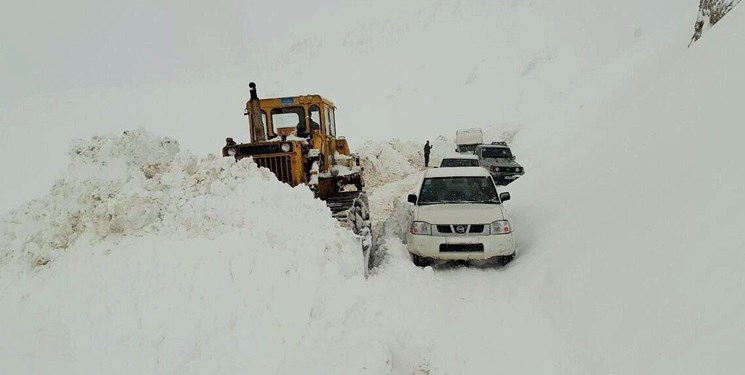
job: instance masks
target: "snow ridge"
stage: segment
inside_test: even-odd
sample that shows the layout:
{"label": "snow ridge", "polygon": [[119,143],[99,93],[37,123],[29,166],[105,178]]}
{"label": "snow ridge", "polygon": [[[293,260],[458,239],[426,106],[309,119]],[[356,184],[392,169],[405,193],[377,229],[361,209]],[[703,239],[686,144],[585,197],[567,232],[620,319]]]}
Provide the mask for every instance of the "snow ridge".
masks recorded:
{"label": "snow ridge", "polygon": [[[22,254],[38,264],[44,264],[83,237],[93,243],[111,239],[155,233],[188,237],[202,236],[213,237],[230,229],[250,227],[256,218],[249,213],[273,208],[288,214],[296,210],[298,205],[318,216],[325,216],[328,211],[323,203],[314,199],[307,189],[294,189],[278,182],[271,172],[247,160],[236,163],[232,160],[211,155],[202,158],[180,150],[178,142],[171,138],[158,136],[143,130],[134,130],[115,136],[95,137],[89,140],[75,140],[69,151],[71,162],[63,176],[58,179],[48,194],[13,211],[2,222],[2,243],[6,245],[0,254],[3,258]],[[288,202],[283,206],[278,206],[276,202]]]}

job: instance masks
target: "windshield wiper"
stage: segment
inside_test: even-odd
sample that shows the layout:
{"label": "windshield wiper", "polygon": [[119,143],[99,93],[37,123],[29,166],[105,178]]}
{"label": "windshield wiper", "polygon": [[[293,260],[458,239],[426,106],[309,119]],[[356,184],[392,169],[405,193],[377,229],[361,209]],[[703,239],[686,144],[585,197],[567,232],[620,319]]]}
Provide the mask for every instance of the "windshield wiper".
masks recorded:
{"label": "windshield wiper", "polygon": [[447,201],[447,203],[464,204],[472,204],[491,203],[499,203],[498,201],[488,200],[461,200],[459,201]]}
{"label": "windshield wiper", "polygon": [[481,200],[483,201],[474,202],[477,203],[494,204],[500,204],[500,202],[495,200]]}
{"label": "windshield wiper", "polygon": [[462,201],[448,201],[426,202],[419,202],[418,205],[425,205],[446,204],[497,204],[501,203],[499,201],[491,200],[482,200],[464,201],[460,200]]}

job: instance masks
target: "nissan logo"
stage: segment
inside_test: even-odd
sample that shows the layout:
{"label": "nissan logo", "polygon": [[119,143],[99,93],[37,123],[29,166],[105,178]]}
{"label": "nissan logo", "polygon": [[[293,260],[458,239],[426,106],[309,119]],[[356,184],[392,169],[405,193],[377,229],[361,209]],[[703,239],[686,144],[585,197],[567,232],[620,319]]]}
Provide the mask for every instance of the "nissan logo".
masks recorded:
{"label": "nissan logo", "polygon": [[458,233],[465,233],[466,229],[464,226],[460,225],[455,227],[455,231]]}

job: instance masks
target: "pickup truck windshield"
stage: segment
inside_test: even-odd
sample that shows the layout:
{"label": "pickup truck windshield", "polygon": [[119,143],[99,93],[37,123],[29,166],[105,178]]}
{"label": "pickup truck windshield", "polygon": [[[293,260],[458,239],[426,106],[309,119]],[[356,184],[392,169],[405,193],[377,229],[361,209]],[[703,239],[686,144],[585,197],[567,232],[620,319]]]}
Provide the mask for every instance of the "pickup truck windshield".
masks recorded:
{"label": "pickup truck windshield", "polygon": [[483,147],[481,153],[483,158],[513,158],[509,148],[503,147]]}
{"label": "pickup truck windshield", "polygon": [[486,177],[445,177],[441,178],[426,178],[423,182],[418,202],[419,205],[454,203],[489,203],[498,204],[500,203],[495,186],[490,178]]}
{"label": "pickup truck windshield", "polygon": [[441,163],[440,167],[460,167],[475,166],[479,166],[478,159],[460,159],[454,158],[452,159],[443,159]]}

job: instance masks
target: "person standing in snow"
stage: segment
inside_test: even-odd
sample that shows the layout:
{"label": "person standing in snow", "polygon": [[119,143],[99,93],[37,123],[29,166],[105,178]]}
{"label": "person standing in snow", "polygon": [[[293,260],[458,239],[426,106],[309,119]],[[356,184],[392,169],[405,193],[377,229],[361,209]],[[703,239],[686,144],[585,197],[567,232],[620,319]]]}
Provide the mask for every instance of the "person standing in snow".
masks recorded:
{"label": "person standing in snow", "polygon": [[432,147],[429,142],[429,140],[427,140],[425,145],[424,146],[424,153],[425,167],[428,167],[430,152],[430,151]]}

